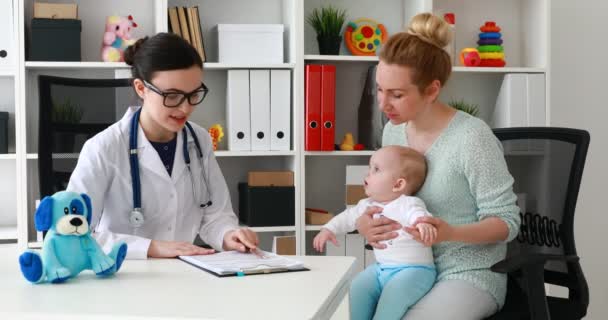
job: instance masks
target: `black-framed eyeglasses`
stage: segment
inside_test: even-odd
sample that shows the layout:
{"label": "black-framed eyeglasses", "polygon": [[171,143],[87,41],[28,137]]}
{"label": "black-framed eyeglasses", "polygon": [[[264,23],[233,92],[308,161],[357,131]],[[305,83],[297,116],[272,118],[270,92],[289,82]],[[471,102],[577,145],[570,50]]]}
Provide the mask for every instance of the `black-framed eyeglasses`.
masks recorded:
{"label": "black-framed eyeglasses", "polygon": [[195,106],[201,103],[209,92],[209,90],[205,84],[201,82],[201,86],[197,89],[189,93],[178,91],[169,91],[165,92],[156,87],[150,83],[144,80],[143,82],[146,87],[156,93],[163,97],[163,102],[164,106],[170,108],[174,108],[180,106],[187,98],[190,105]]}

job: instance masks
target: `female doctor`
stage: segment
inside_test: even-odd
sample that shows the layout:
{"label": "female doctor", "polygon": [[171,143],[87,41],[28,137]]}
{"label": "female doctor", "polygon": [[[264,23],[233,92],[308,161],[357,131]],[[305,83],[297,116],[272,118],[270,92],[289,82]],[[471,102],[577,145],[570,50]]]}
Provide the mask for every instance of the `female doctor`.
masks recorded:
{"label": "female doctor", "polygon": [[[123,118],[85,143],[67,189],[87,194],[91,198],[93,213],[91,228],[97,241],[107,250],[117,241],[125,241],[129,246],[127,258],[137,259],[171,257],[182,255],[210,254],[217,250],[255,250],[258,243],[258,237],[252,230],[238,227],[237,218],[233,211],[226,183],[213,153],[211,140],[206,130],[187,121],[190,115],[206,96],[208,90],[203,81],[202,61],[196,50],[181,38],[172,34],[160,33],[150,38],[140,39],[124,53],[125,62],[131,66],[134,90],[143,101],[141,108],[130,107]],[[192,243],[197,234],[216,250],[197,247]]]}

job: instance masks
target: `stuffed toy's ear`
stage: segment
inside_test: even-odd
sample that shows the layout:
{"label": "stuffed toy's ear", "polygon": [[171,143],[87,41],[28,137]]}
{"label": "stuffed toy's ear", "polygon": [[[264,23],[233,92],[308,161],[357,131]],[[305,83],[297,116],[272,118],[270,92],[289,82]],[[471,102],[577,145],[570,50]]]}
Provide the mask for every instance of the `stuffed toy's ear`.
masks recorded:
{"label": "stuffed toy's ear", "polygon": [[91,224],[92,216],[92,207],[91,200],[89,196],[83,193],[82,192],[81,196],[84,200],[86,205],[87,211],[87,221],[89,225]]}
{"label": "stuffed toy's ear", "polygon": [[53,208],[53,198],[49,196],[45,196],[42,200],[37,209],[35,215],[35,226],[38,231],[45,231],[49,230],[52,224],[53,214],[52,210]]}

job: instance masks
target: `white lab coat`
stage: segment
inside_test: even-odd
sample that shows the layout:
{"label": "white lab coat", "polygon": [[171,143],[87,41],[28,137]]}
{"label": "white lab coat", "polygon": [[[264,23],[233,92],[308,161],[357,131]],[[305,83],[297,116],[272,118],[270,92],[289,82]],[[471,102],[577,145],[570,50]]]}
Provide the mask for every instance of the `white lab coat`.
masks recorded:
{"label": "white lab coat", "polygon": [[121,120],[87,141],[83,147],[76,167],[71,176],[67,190],[86,194],[91,198],[93,215],[91,227],[97,240],[107,253],[116,241],[125,241],[128,245],[127,259],[145,259],[151,240],[171,240],[192,242],[197,234],[207,243],[217,250],[221,250],[225,233],[238,228],[237,218],[232,209],[229,192],[226,183],[213,153],[212,142],[207,131],[196,124],[192,124],[202,147],[204,165],[208,170],[207,178],[210,189],[212,205],[204,209],[199,207],[201,200],[207,202],[206,186],[201,180],[201,167],[192,136],[188,133],[188,147],[190,154],[192,172],[197,189],[203,193],[194,198],[191,176],[185,164],[182,148],[183,135],[181,131],[177,134],[176,152],[171,176],[169,176],[157,152],[147,139],[141,127],[138,127],[138,151],[140,174],[142,211],[145,218],[144,224],[135,230],[129,223],[130,213],[133,209],[133,193],[129,157],[129,134],[131,119],[138,107],[130,107]]}

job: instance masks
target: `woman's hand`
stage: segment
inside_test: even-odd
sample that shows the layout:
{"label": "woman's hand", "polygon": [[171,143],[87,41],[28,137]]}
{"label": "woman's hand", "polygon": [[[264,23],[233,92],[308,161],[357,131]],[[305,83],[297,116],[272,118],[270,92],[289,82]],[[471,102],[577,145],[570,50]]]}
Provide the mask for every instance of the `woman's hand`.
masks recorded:
{"label": "woman's hand", "polygon": [[203,248],[187,242],[170,241],[152,240],[149,246],[147,253],[148,257],[155,258],[174,258],[181,255],[187,256],[194,255],[205,255],[215,253],[215,250],[211,249]]}
{"label": "woman's hand", "polygon": [[[412,227],[405,227],[402,229],[412,235],[415,240],[426,245],[431,245],[442,242],[452,240],[452,235],[454,231],[454,227],[449,224],[440,218],[432,217],[421,217],[417,219]],[[436,237],[431,241],[427,241],[425,242],[419,230],[418,225],[420,224],[428,224],[433,226],[436,230]]]}
{"label": "woman's hand", "polygon": [[328,230],[329,229],[322,228],[320,232],[315,237],[313,241],[313,247],[319,252],[323,252],[325,248],[325,245],[327,241],[331,241],[335,246],[339,245],[335,235],[332,231]]}
{"label": "woman's hand", "polygon": [[387,246],[378,242],[395,238],[399,235],[395,231],[403,227],[398,222],[384,217],[374,219],[372,215],[382,212],[382,208],[378,207],[369,207],[362,216],[357,219],[356,226],[359,233],[364,236],[369,244],[373,247],[379,249],[383,249]]}
{"label": "woman's hand", "polygon": [[227,251],[230,250],[236,250],[240,252],[246,252],[251,251],[256,249],[259,243],[258,235],[253,231],[249,229],[245,228],[241,228],[227,232],[224,237],[223,242],[223,249]]}

